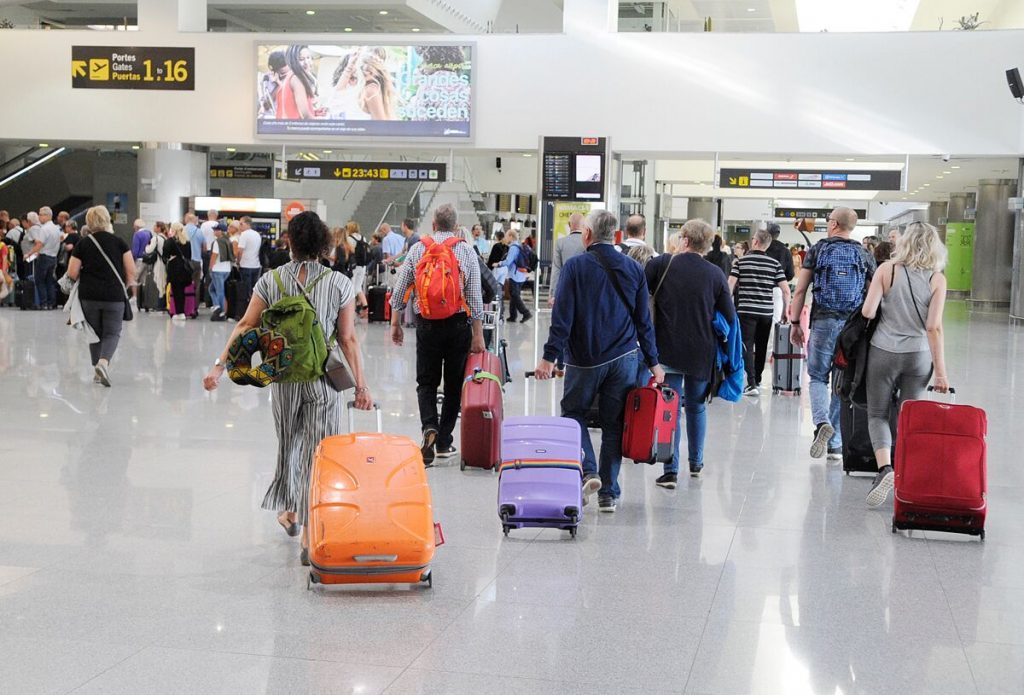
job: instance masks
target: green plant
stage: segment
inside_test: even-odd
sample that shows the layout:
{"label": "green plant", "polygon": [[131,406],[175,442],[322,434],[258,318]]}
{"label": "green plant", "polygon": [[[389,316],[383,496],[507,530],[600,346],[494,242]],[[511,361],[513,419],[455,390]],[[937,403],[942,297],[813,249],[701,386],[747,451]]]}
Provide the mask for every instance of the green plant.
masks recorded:
{"label": "green plant", "polygon": [[979,21],[980,12],[975,12],[974,14],[960,17],[957,21],[958,25],[958,30],[967,31],[972,31],[977,29],[983,24],[988,22]]}
{"label": "green plant", "polygon": [[4,16],[3,18],[0,18],[0,29],[12,29],[16,27],[13,22]]}

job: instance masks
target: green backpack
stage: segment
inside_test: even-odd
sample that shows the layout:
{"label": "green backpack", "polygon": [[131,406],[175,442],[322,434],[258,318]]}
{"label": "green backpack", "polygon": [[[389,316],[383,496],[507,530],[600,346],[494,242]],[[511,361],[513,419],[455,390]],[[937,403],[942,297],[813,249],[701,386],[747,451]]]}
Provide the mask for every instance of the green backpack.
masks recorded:
{"label": "green backpack", "polygon": [[284,337],[287,346],[293,350],[294,359],[280,381],[290,383],[314,381],[324,375],[324,366],[328,355],[327,342],[313,306],[308,298],[308,291],[319,281],[333,271],[326,270],[306,285],[298,295],[289,295],[277,270],[273,270],[273,277],[283,297],[261,313],[261,324],[264,329],[273,331]]}

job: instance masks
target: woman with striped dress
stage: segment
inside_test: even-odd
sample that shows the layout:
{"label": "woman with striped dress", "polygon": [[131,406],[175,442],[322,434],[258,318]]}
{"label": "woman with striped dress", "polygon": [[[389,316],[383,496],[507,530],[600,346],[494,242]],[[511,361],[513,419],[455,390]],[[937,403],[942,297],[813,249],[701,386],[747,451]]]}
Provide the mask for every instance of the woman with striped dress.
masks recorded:
{"label": "woman with striped dress", "polygon": [[[289,536],[297,536],[306,523],[310,470],[315,449],[323,438],[341,433],[342,394],[334,390],[325,375],[314,381],[298,383],[272,383],[271,388],[274,420],[278,443],[277,467],[275,477],[263,500],[262,508],[279,512],[278,521]],[[329,254],[331,241],[329,230],[314,212],[304,212],[292,219],[287,228],[292,261],[277,269],[288,295],[298,295],[305,287],[328,340],[336,325],[338,339],[356,382],[355,397],[356,408],[366,410],[372,409],[372,400],[366,383],[360,348],[355,331],[355,290],[350,280],[342,274],[324,268],[320,261]],[[239,320],[224,349],[204,380],[206,390],[215,390],[224,372],[229,348],[237,336],[260,325],[262,312],[283,297],[272,273],[266,273],[257,282],[245,315]],[[305,534],[303,534],[302,563],[308,564]]]}

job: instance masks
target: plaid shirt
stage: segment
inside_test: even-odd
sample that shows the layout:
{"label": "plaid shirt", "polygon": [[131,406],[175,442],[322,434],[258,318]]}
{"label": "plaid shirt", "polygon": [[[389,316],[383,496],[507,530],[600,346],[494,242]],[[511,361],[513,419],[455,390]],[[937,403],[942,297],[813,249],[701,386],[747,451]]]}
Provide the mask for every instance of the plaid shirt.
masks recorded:
{"label": "plaid shirt", "polygon": [[[467,242],[456,244],[453,251],[460,267],[460,272],[463,284],[463,296],[470,310],[471,320],[483,320],[483,308],[479,262],[475,248]],[[409,288],[413,288],[413,309],[416,314],[420,314],[419,301],[415,291],[415,269],[424,252],[424,246],[421,242],[414,245],[407,254],[405,260],[397,272],[391,300],[392,311],[400,313],[406,307],[405,296]],[[455,236],[453,232],[434,232],[431,236],[436,243],[442,243],[446,240]]]}

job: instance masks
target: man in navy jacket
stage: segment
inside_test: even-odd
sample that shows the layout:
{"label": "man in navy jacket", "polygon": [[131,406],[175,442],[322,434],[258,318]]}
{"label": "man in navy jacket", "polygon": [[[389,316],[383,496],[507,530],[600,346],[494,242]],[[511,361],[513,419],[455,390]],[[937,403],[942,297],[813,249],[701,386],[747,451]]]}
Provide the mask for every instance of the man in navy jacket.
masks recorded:
{"label": "man in navy jacket", "polygon": [[[552,378],[555,363],[563,361],[566,365],[564,394],[561,403],[562,415],[576,420],[583,430],[584,476],[583,489],[586,500],[597,490],[601,512],[615,512],[620,491],[618,483],[625,401],[629,391],[636,386],[644,367],[650,369],[657,383],[664,383],[664,372],[659,365],[653,325],[649,312],[647,281],[640,265],[615,249],[613,242],[618,219],[606,210],[595,210],[588,216],[583,232],[583,242],[586,252],[569,259],[563,267],[555,293],[558,299],[554,306],[548,340],[535,371],[537,379]],[[595,398],[599,398],[601,437],[600,466],[596,464],[593,446],[587,433],[586,414]]]}

